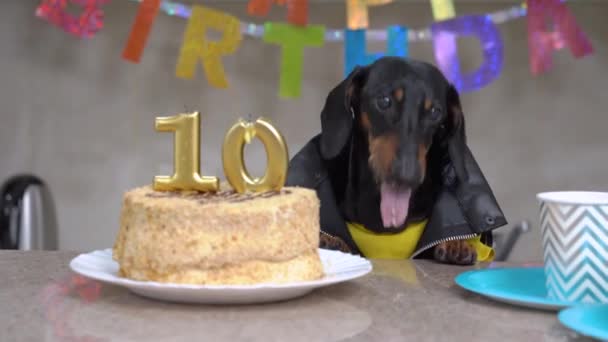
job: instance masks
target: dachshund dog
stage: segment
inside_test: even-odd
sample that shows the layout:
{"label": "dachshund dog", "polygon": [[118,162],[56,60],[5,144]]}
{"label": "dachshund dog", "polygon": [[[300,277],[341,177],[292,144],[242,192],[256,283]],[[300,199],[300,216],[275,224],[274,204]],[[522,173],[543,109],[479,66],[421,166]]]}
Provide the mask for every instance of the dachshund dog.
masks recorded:
{"label": "dachshund dog", "polygon": [[[466,265],[474,264],[477,260],[476,249],[464,239],[453,239],[449,231],[458,219],[451,219],[449,215],[468,218],[467,222],[479,220],[479,215],[485,215],[484,229],[461,228],[470,233],[480,233],[485,243],[491,243],[491,229],[506,223],[497,205],[493,206],[494,198],[482,175],[472,173],[476,166],[466,145],[463,113],[456,88],[450,84],[438,69],[429,63],[396,57],[384,57],[369,65],[355,68],[348,77],[329,93],[321,115],[322,132],[310,142],[291,160],[287,184],[315,188],[321,201],[321,233],[330,231],[342,250],[357,251],[357,247],[343,222],[357,222],[374,233],[390,235],[404,231],[410,224],[427,220],[440,221],[443,232],[437,235],[447,239],[429,238],[435,242],[428,254],[439,262]],[[461,204],[443,208],[437,204],[441,192],[452,192]],[[480,181],[473,196],[465,186],[472,177]],[[489,196],[490,201],[478,201]],[[323,181],[330,185],[321,187]]]}

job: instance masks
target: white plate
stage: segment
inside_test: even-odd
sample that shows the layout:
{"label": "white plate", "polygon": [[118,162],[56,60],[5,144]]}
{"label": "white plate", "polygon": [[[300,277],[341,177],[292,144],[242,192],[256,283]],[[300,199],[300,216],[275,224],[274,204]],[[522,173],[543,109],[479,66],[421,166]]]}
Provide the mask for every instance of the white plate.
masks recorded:
{"label": "white plate", "polygon": [[251,285],[197,285],[165,283],[145,281],[137,281],[118,276],[119,265],[112,258],[112,249],[105,249],[79,255],[70,262],[70,268],[75,272],[86,277],[107,283],[125,287],[135,293],[145,297],[175,302],[215,304],[248,304],[270,302],[291,299],[302,296],[317,288],[351,280],[365,275],[373,269],[369,261],[361,257],[331,250],[319,249],[319,253],[324,269],[325,276],[318,280],[279,284],[270,283]]}

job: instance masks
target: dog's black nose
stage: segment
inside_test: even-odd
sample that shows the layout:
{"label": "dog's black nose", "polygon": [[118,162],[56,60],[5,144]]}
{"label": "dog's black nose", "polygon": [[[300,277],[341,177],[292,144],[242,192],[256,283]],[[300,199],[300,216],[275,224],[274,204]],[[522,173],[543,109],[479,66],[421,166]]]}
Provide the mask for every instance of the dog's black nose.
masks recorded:
{"label": "dog's black nose", "polygon": [[394,182],[411,187],[415,186],[420,184],[421,178],[421,172],[419,164],[416,155],[410,158],[404,157],[397,159],[393,165],[392,176]]}

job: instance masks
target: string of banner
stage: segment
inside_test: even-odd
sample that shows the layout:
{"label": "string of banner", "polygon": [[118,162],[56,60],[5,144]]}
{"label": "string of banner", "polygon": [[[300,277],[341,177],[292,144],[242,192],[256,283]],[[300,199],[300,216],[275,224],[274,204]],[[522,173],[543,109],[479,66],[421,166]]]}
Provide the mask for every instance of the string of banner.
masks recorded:
{"label": "string of banner", "polygon": [[[249,0],[247,7],[249,15],[261,17],[266,16],[274,4],[287,8],[287,23],[267,22],[262,25],[242,22],[233,15],[202,5],[189,6],[174,2],[159,0],[131,0],[140,4],[122,55],[125,60],[135,63],[140,62],[153,24],[159,10],[169,15],[188,19],[176,68],[176,76],[185,79],[195,78],[197,67],[201,62],[207,82],[215,88],[227,88],[229,83],[221,58],[236,52],[244,35],[261,39],[266,43],[278,45],[281,49],[279,96],[286,98],[298,97],[301,92],[304,48],[322,47],[325,42],[344,42],[344,76],[348,75],[356,65],[366,65],[383,56],[408,56],[410,42],[432,41],[436,64],[460,92],[471,92],[488,85],[498,78],[503,66],[503,42],[497,24],[523,17],[527,17],[529,59],[531,74],[538,75],[552,69],[552,52],[567,47],[577,59],[593,53],[593,47],[563,0],[527,0],[522,5],[489,14],[456,16],[453,0],[429,0],[435,21],[427,28],[415,30],[402,25],[390,26],[383,30],[369,29],[368,11],[372,7],[391,4],[394,0],[346,0],[347,29],[327,29],[324,25],[308,25],[308,0]],[[111,0],[43,0],[36,10],[36,15],[78,37],[91,38],[103,28],[104,13],[101,7]],[[467,73],[461,72],[457,48],[457,37],[470,36],[479,39],[484,61],[477,70]],[[369,53],[366,46],[366,41],[386,41],[386,51]],[[79,15],[70,14],[66,9],[69,2],[83,7]],[[220,40],[211,40],[207,35],[208,29],[222,32]],[[552,23],[552,29],[547,28],[547,21]]]}

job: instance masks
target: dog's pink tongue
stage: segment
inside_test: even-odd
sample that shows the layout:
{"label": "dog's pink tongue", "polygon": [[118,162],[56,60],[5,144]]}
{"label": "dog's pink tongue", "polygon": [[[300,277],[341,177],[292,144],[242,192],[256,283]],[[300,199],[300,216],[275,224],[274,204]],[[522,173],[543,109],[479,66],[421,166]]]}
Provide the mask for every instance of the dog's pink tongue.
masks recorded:
{"label": "dog's pink tongue", "polygon": [[399,187],[383,183],[381,186],[381,214],[384,227],[400,227],[405,223],[408,212],[411,193],[411,189],[404,187]]}

